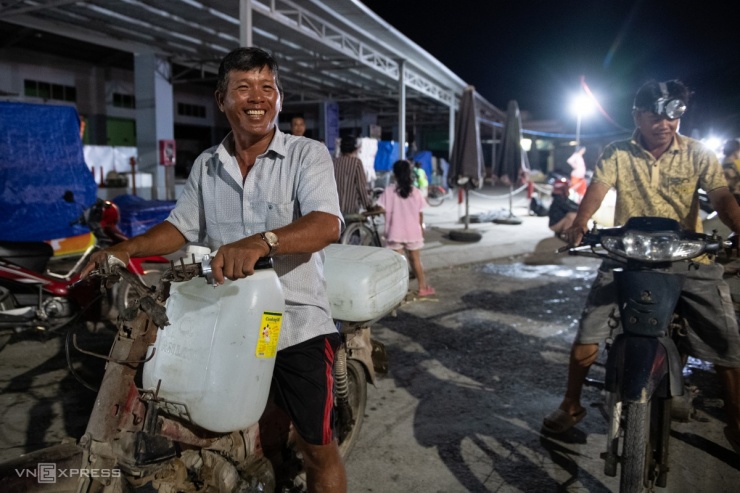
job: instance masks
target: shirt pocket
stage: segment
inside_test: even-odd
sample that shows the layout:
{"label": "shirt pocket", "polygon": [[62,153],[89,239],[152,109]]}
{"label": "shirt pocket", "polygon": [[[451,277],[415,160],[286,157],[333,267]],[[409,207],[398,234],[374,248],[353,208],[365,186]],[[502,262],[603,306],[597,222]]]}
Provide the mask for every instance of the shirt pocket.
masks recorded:
{"label": "shirt pocket", "polygon": [[283,202],[285,203],[266,202],[264,211],[265,215],[265,230],[270,231],[287,225],[294,221],[295,201]]}

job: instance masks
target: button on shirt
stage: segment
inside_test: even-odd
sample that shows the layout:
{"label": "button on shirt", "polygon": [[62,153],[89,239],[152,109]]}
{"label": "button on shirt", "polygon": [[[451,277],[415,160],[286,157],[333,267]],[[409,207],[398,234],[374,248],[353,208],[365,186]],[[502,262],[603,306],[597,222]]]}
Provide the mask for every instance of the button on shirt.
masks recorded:
{"label": "button on shirt", "polygon": [[[284,134],[277,129],[266,152],[259,156],[243,182],[235,155],[233,135],[229,134],[219,145],[205,151],[196,159],[184,190],[175,207],[167,219],[191,242],[202,242],[214,251],[221,246],[261,232],[280,228],[313,211],[321,211],[341,218],[335,184],[332,160],[326,147],[315,140]],[[337,332],[331,316],[323,273],[324,250],[311,254],[278,255],[272,259],[285,296],[286,305],[278,349],[283,349],[317,336]]]}
{"label": "button on shirt", "polygon": [[697,192],[698,187],[708,192],[727,185],[720,165],[714,153],[697,140],[676,134],[670,148],[657,159],[639,144],[639,131],[635,131],[631,139],[610,144],[605,149],[595,168],[592,182],[598,182],[617,190],[614,225],[624,225],[630,217],[647,216],[670,218],[677,220],[683,229],[702,232]]}

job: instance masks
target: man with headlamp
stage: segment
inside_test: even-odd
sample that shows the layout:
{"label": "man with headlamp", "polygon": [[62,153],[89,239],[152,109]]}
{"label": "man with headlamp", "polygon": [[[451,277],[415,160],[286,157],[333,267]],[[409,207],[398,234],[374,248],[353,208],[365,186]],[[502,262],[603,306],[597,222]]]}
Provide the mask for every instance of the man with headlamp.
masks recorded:
{"label": "man with headlamp", "polygon": [[[579,207],[573,224],[563,235],[570,245],[579,245],[589,221],[611,187],[617,191],[614,225],[623,225],[630,217],[645,216],[664,217],[677,220],[683,229],[702,232],[697,189],[707,190],[710,201],[722,221],[736,233],[740,232],[740,208],[728,188],[721,166],[714,153],[698,141],[678,134],[680,119],[686,110],[690,92],[681,81],[672,80],[664,82],[650,81],[638,89],[633,106],[633,117],[636,129],[630,139],[608,144],[596,165],[591,182]],[[725,434],[736,452],[740,455],[740,337],[728,285],[722,280],[723,266],[707,261],[696,268],[679,272],[686,277],[682,294],[692,308],[684,313],[689,322],[688,351],[696,357],[712,362],[725,387],[727,422]],[[587,413],[580,403],[582,387],[589,369],[598,356],[598,345],[610,335],[609,315],[614,307],[615,292],[610,262],[606,260],[600,268],[590,292],[571,351],[567,385],[564,398],[558,409],[544,419],[543,430],[552,433],[563,433],[579,422]]]}

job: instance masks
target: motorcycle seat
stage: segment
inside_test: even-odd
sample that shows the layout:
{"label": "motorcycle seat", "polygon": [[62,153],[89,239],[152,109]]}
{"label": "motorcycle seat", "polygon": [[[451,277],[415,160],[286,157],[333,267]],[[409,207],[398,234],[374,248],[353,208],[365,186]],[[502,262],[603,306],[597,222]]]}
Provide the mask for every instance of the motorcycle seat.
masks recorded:
{"label": "motorcycle seat", "polygon": [[47,243],[41,242],[16,242],[0,241],[0,258],[7,261],[35,272],[44,272],[47,266],[49,260],[53,255],[53,247]]}

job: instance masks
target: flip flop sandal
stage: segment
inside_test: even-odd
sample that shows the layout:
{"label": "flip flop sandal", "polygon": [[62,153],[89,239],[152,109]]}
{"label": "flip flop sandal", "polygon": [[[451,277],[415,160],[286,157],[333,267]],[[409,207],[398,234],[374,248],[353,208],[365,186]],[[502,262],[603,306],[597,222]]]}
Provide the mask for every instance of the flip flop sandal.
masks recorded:
{"label": "flip flop sandal", "polygon": [[584,418],[587,413],[585,409],[583,409],[575,415],[572,415],[558,408],[546,417],[544,418],[542,428],[545,431],[551,434],[561,434],[566,432],[572,428]]}

